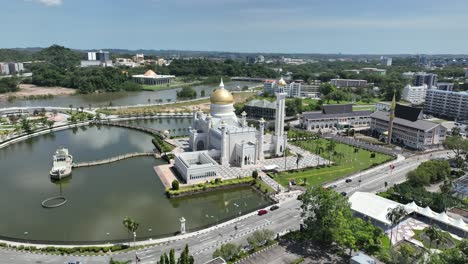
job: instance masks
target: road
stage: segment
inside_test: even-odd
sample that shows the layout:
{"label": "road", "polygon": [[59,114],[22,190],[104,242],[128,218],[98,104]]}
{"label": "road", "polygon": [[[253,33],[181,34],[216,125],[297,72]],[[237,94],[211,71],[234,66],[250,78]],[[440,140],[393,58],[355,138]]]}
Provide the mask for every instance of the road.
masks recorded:
{"label": "road", "polygon": [[385,190],[385,182],[387,182],[389,188],[395,184],[404,182],[406,179],[406,174],[410,171],[416,169],[421,163],[430,159],[441,158],[445,158],[452,155],[452,154],[446,150],[410,157],[406,159],[392,163],[395,166],[392,172],[389,166],[384,167],[374,171],[367,173],[364,172],[348,178],[353,182],[347,183],[343,179],[327,185],[328,186],[337,184],[336,191],[341,192],[346,192],[348,196],[357,191],[366,192],[376,192]]}
{"label": "road", "polygon": [[[225,243],[230,242],[246,245],[246,238],[256,230],[265,228],[280,233],[290,229],[293,230],[298,229],[301,221],[299,205],[302,203],[294,198],[281,203],[279,210],[271,211],[262,216],[254,215],[218,229],[182,240],[179,240],[165,244],[151,247],[138,252],[141,263],[156,263],[163,252],[168,252],[173,247],[176,251],[176,255],[179,255],[185,244],[188,244],[191,252],[194,256],[197,263],[203,263],[211,259],[212,254],[216,248]],[[58,256],[44,255],[11,251],[0,249],[0,263],[18,264],[29,263],[42,263],[59,264],[68,263],[72,261],[79,261],[82,263],[109,263],[110,256],[88,257]],[[118,254],[112,255],[112,259],[124,261],[135,259],[134,251]]]}

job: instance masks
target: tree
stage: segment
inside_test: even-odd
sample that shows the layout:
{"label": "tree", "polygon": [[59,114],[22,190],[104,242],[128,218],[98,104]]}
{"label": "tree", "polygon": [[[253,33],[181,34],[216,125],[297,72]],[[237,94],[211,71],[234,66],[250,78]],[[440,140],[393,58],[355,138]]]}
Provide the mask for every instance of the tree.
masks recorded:
{"label": "tree", "polygon": [[[128,217],[124,217],[123,224],[126,229],[127,229],[128,233],[133,233],[134,239],[134,246],[136,242],[136,232],[139,226],[139,223],[138,223],[134,220]],[[135,259],[137,259],[136,250],[135,252]]]}
{"label": "tree", "polygon": [[171,249],[169,255],[169,264],[174,264],[176,263],[175,254],[175,250],[173,249]]}
{"label": "tree", "polygon": [[442,240],[442,232],[437,226],[433,225],[431,225],[425,232],[428,237],[429,237],[430,241],[430,247],[432,247],[432,242],[435,241],[440,241],[441,238]]}
{"label": "tree", "polygon": [[322,83],[319,88],[321,94],[325,96],[335,91],[336,91],[336,87],[333,85],[329,83]]}
{"label": "tree", "polygon": [[412,257],[416,254],[416,250],[411,245],[405,244],[401,244],[398,250],[399,254],[400,252],[400,256],[398,262],[398,263],[407,264],[409,264],[413,262],[409,259]]}
{"label": "tree", "polygon": [[302,159],[304,158],[302,154],[298,153],[296,157],[296,161],[297,169],[299,168],[299,164]]}
{"label": "tree", "polygon": [[445,250],[440,253],[431,255],[431,256],[428,262],[430,264],[463,264],[468,263],[468,239],[464,239],[459,243],[457,247]]}
{"label": "tree", "polygon": [[184,249],[181,254],[177,262],[177,264],[194,264],[194,259],[192,255],[190,255],[189,248],[187,244],[186,244]]}
{"label": "tree", "polygon": [[444,181],[444,182],[440,187],[441,193],[444,195],[444,212],[446,207],[446,201],[447,199],[445,197],[449,196],[451,194],[452,190],[452,181],[448,178],[447,177]]}
{"label": "tree", "polygon": [[[407,213],[403,206],[399,205],[399,206],[392,208],[388,208],[387,214],[386,215],[386,219],[390,221],[392,225],[393,226],[397,225],[404,216],[406,216]],[[390,229],[390,237],[391,235],[390,241],[392,241],[393,233],[392,229]],[[398,232],[398,226],[397,228],[397,234]]]}
{"label": "tree", "polygon": [[179,181],[177,180],[173,180],[171,186],[172,184],[172,190],[179,190]]}
{"label": "tree", "polygon": [[252,177],[255,179],[259,178],[258,177],[258,171],[256,170],[255,169],[252,173]]}
{"label": "tree", "polygon": [[225,243],[227,244],[223,244],[218,250],[217,248],[213,254],[213,256],[214,258],[219,257],[221,257],[227,261],[229,261],[233,260],[238,256],[240,252],[241,246],[236,244],[230,243]]}
{"label": "tree", "polygon": [[177,92],[177,96],[178,98],[191,99],[196,98],[197,95],[196,91],[192,88],[188,86],[185,86],[181,91]]}
{"label": "tree", "polygon": [[266,229],[261,229],[263,230],[258,230],[254,232],[251,236],[247,238],[247,240],[249,244],[252,248],[256,248],[265,244],[270,241],[273,237],[274,236],[274,232],[270,230]]}
{"label": "tree", "polygon": [[200,97],[205,97],[205,92],[206,94],[205,90],[202,90],[200,93]]}
{"label": "tree", "polygon": [[321,187],[313,187],[315,188],[310,188],[303,194],[302,199],[303,203],[301,207],[303,211],[302,215],[304,219],[304,230],[303,234],[310,239],[312,239],[324,245],[332,245],[330,244],[336,240],[338,229],[344,225],[341,221],[352,217],[352,212],[347,199],[338,193],[332,190],[325,189]]}
{"label": "tree", "polygon": [[452,137],[447,137],[443,144],[445,148],[452,150],[455,155],[455,159],[461,161],[465,160],[466,162],[466,156],[464,160],[463,156],[468,152],[468,140],[461,138],[463,137],[457,136],[450,136]]}
{"label": "tree", "polygon": [[28,134],[32,132],[32,128],[31,123],[27,118],[22,118],[21,122],[21,126],[22,130],[24,130],[27,134],[28,132]]}

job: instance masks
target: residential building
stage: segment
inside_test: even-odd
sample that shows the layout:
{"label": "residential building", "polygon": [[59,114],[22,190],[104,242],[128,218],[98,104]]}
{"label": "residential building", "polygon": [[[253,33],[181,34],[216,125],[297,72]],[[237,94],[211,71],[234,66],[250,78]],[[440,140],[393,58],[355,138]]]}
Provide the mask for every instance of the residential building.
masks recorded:
{"label": "residential building", "polygon": [[141,63],[144,62],[145,58],[144,60],[144,54],[135,54],[137,55],[133,56],[133,61],[137,63]]}
{"label": "residential building", "polygon": [[404,87],[402,95],[402,99],[409,102],[413,104],[420,104],[424,102],[426,95],[427,90],[427,86],[428,85],[424,84],[421,86],[413,86],[408,84]]}
{"label": "residential building", "polygon": [[82,60],[81,63],[81,67],[91,67],[95,66],[108,67],[112,67],[112,59],[111,61],[109,52],[100,50],[101,51],[95,52],[87,52],[87,60]]}
{"label": "residential building", "polygon": [[442,117],[460,120],[468,120],[468,92],[459,92],[447,91],[432,89],[434,90],[428,90],[426,95],[424,112],[430,114]]}
{"label": "residential building", "polygon": [[344,87],[360,87],[367,86],[367,80],[349,79],[331,79],[330,83],[335,86],[339,88]]}
{"label": "residential building", "polygon": [[437,88],[438,90],[449,91],[453,91],[454,84],[453,83],[439,82],[437,84]]}
{"label": "residential building", "polygon": [[465,78],[468,78],[468,68],[464,68],[465,76]]}
{"label": "residential building", "polygon": [[391,66],[392,64],[392,59],[391,57],[381,56],[380,63],[381,65],[386,66]]}
{"label": "residential building", "polygon": [[[320,81],[314,81],[310,84],[305,84],[302,80],[298,80],[290,82],[289,84],[285,82],[283,78],[279,80],[264,80],[264,93],[269,95],[273,95],[281,90],[288,95],[286,97],[297,97],[320,98],[320,91],[319,87],[320,85]],[[284,84],[284,86],[279,85],[280,82]]]}
{"label": "residential building", "polygon": [[275,118],[276,110],[276,104],[275,102],[271,102],[267,100],[251,100],[244,105],[244,110],[247,114],[247,118],[263,118],[269,120],[273,119]]}
{"label": "residential building", "polygon": [[[400,144],[411,148],[421,150],[439,147],[445,139],[446,128],[439,124],[430,121],[422,120],[422,108],[419,108],[396,104],[395,111],[395,117],[393,120],[392,135],[391,139],[392,143]],[[386,141],[389,129],[390,129],[390,112],[382,111],[378,111],[371,114],[370,129],[374,136],[378,137],[381,141]]]}
{"label": "residential building", "polygon": [[155,71],[149,70],[144,73],[145,74],[136,75],[132,75],[133,80],[138,83],[145,85],[158,85],[169,84],[176,77],[173,75],[159,75],[154,72]]}
{"label": "residential building", "polygon": [[421,72],[414,74],[413,79],[413,85],[416,86],[421,86],[424,84],[428,85],[427,86],[427,89],[434,89],[436,88],[437,80],[437,74]]}
{"label": "residential building", "polygon": [[115,62],[115,66],[120,66],[129,67],[131,68],[136,67],[136,63],[132,60],[127,58],[116,58]]}
{"label": "residential building", "polygon": [[23,63],[17,62],[11,62],[7,63],[0,63],[0,68],[1,66],[0,73],[0,74],[7,75],[21,74],[24,70],[24,67]]}
{"label": "residential building", "polygon": [[353,111],[352,104],[344,104],[342,105],[324,105],[322,111],[304,112],[300,120],[301,127],[308,130],[329,129],[337,129],[365,127],[369,127],[371,111],[365,110]]}
{"label": "residential building", "polygon": [[265,61],[265,57],[263,55],[259,55],[258,57],[257,55],[256,62],[259,63],[264,63]]}

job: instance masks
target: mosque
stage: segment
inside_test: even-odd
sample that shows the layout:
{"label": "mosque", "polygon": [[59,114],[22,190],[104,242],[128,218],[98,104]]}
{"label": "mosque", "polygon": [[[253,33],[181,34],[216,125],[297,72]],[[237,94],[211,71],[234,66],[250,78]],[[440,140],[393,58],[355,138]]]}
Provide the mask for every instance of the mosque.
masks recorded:
{"label": "mosque", "polygon": [[[175,156],[175,167],[183,179],[190,184],[208,181],[219,177],[219,166],[227,166],[244,168],[261,167],[265,157],[282,156],[285,148],[286,136],[284,131],[285,107],[285,100],[287,95],[281,88],[276,95],[276,107],[275,130],[273,137],[265,138],[265,120],[259,119],[259,129],[248,125],[245,111],[239,119],[234,112],[234,99],[231,93],[224,88],[222,79],[220,85],[210,96],[210,113],[206,114],[201,111],[194,111],[192,123],[190,128],[189,143],[191,151],[180,153]],[[278,85],[283,88],[287,83],[283,82]]]}

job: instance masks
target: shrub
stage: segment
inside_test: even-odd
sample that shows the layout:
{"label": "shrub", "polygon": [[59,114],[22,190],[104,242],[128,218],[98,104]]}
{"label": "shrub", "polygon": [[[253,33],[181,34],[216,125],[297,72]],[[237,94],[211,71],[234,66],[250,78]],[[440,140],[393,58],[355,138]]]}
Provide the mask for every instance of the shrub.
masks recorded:
{"label": "shrub", "polygon": [[179,187],[179,182],[178,180],[174,180],[171,185],[172,185],[172,190],[179,190],[180,186]]}
{"label": "shrub", "polygon": [[370,158],[375,158],[376,155],[373,151],[370,156]]}

